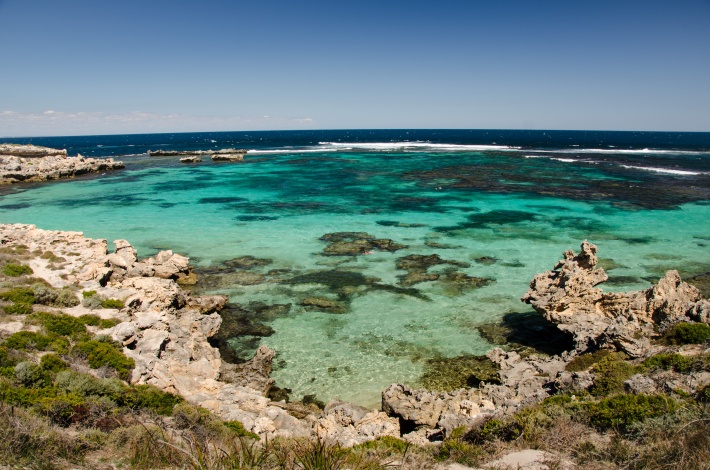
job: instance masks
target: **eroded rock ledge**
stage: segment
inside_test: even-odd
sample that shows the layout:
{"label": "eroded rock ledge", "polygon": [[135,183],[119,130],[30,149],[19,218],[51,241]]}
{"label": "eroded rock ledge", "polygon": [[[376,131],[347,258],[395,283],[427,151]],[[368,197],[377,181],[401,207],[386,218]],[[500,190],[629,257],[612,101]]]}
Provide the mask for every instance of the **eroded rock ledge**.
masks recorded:
{"label": "eroded rock ledge", "polygon": [[53,180],[64,178],[69,178],[88,173],[119,169],[124,168],[124,164],[111,158],[102,159],[82,157],[80,154],[74,157],[67,156],[67,151],[32,145],[6,144],[0,144],[0,184]]}

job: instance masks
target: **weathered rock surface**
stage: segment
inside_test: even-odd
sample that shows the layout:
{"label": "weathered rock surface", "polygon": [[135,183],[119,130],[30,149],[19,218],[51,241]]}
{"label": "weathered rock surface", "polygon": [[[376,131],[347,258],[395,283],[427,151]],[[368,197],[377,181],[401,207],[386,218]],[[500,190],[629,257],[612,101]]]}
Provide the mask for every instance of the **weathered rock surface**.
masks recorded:
{"label": "weathered rock surface", "polygon": [[201,158],[197,156],[189,156],[181,158],[179,160],[180,163],[197,163],[202,162]]}
{"label": "weathered rock surface", "polygon": [[701,298],[698,289],[682,281],[677,271],[671,270],[654,286],[642,291],[615,293],[606,293],[594,286],[606,281],[608,277],[602,268],[597,268],[597,247],[585,241],[581,246],[581,251],[576,256],[572,250],[564,252],[564,259],[560,260],[553,270],[535,276],[522,300],[530,304],[549,321],[555,324],[563,331],[571,333],[574,338],[576,351],[581,352],[598,348],[614,348],[636,357],[643,356],[650,348],[649,338],[654,335],[654,324],[662,329],[671,324],[683,321],[708,321],[710,302]]}
{"label": "weathered rock surface", "polygon": [[87,158],[80,155],[73,157],[67,156],[66,150],[62,150],[30,145],[0,144],[0,184],[24,182],[53,180],[63,178],[69,178],[88,173],[124,168],[124,164],[111,158],[102,159],[94,158]]}

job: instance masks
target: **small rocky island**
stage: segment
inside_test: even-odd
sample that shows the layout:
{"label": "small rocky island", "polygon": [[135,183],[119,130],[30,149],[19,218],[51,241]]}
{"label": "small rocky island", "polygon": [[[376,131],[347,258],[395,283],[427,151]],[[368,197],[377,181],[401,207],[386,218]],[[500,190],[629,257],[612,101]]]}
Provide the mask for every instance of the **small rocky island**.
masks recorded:
{"label": "small rocky island", "polygon": [[9,144],[0,144],[0,184],[8,184],[22,182],[34,182],[70,178],[84,174],[125,168],[123,162],[108,158],[104,159],[83,157],[79,154],[73,158],[67,155],[68,151],[33,145]]}
{"label": "small rocky island", "polygon": [[[300,462],[312,453],[336,460],[332,468],[347,468],[346,455],[363,457],[363,448],[380,464],[397,460],[400,468],[464,469],[473,468],[618,468],[615,464],[662,453],[662,432],[669,432],[668,445],[677,446],[697,428],[706,443],[710,426],[703,411],[710,400],[710,301],[671,270],[654,286],[638,292],[606,293],[595,287],[608,277],[597,265],[596,246],[584,241],[578,254],[568,250],[552,270],[535,276],[522,300],[532,305],[551,329],[569,338],[569,349],[550,355],[508,342],[482,356],[451,358],[435,372],[455,374],[464,385],[433,390],[395,383],[382,392],[382,409],[374,410],[336,400],[323,404],[314,399],[297,401],[273,393],[277,387],[269,376],[275,352],[262,346],[251,360],[241,364],[227,363],[210,341],[221,327],[225,296],[196,296],[181,287],[199,282],[186,257],[166,250],[143,260],[126,240],[116,240],[111,253],[105,240],[90,239],[77,232],[45,231],[28,224],[0,225],[0,363],[0,392],[9,405],[39,410],[55,425],[111,433],[114,444],[150,454],[150,467],[183,467],[199,450],[212,458],[224,458],[235,443],[224,437],[230,432],[262,442],[261,452],[273,452],[273,459],[258,468],[305,468],[298,465],[279,467],[278,454]],[[104,411],[98,400],[147,408],[173,418],[147,418],[132,411]],[[614,438],[637,450],[623,457],[604,457],[618,446]],[[637,423],[668,416],[676,420],[662,427],[638,428]],[[705,443],[682,448],[695,460],[704,458]],[[0,410],[4,428],[13,428],[16,417]],[[268,445],[274,438],[282,439],[280,454]],[[611,465],[586,466],[597,459]],[[633,441],[640,434],[653,442]],[[354,450],[327,450],[335,445]],[[304,439],[317,444],[304,448]]]}

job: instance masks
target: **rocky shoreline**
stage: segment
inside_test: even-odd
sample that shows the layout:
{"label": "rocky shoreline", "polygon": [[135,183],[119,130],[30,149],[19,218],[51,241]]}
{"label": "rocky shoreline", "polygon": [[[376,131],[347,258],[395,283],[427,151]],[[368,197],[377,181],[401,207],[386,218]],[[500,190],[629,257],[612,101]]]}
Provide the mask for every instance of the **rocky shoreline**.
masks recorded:
{"label": "rocky shoreline", "polygon": [[84,157],[79,154],[73,157],[67,155],[67,151],[32,145],[8,144],[0,144],[0,184],[9,184],[23,182],[33,182],[71,178],[84,174],[112,170],[121,169],[126,166],[120,161],[116,161],[112,158],[101,159]]}
{"label": "rocky shoreline", "polygon": [[[670,271],[655,285],[643,291],[606,294],[595,286],[607,279],[604,270],[597,267],[596,246],[584,241],[578,254],[568,250],[553,270],[535,276],[522,300],[530,304],[548,321],[573,339],[574,348],[557,355],[521,354],[496,347],[486,355],[498,378],[486,378],[476,386],[447,392],[414,388],[395,383],[382,392],[382,410],[372,410],[336,400],[321,409],[314,405],[267,398],[274,384],[269,376],[274,352],[262,346],[251,360],[243,364],[227,364],[209,341],[219,330],[222,320],[219,313],[229,300],[224,296],[194,296],[179,286],[198,282],[187,257],[166,250],[146,259],[139,259],[135,250],[126,240],[115,240],[115,252],[109,252],[107,241],[85,238],[81,233],[42,230],[30,225],[0,225],[0,247],[25,253],[24,261],[35,274],[56,289],[69,288],[78,296],[95,295],[120,302],[120,308],[101,310],[101,315],[119,323],[99,331],[123,345],[123,353],[135,363],[128,382],[152,385],[164,391],[180,395],[188,402],[205,408],[224,420],[241,422],[245,429],[266,439],[278,437],[315,437],[347,447],[390,436],[421,446],[450,439],[461,429],[473,429],[493,419],[501,419],[555,395],[588,393],[600,377],[594,369],[572,370],[570,364],[600,352],[622,354],[639,363],[662,353],[692,356],[708,352],[707,344],[685,349],[651,343],[679,323],[710,324],[710,301],[702,298],[698,289],[682,281],[676,271]],[[693,396],[710,383],[710,372],[635,374],[624,385],[630,393],[671,390]],[[2,336],[27,328],[18,319],[12,319],[0,328]],[[61,311],[77,318],[91,311],[82,304]]]}

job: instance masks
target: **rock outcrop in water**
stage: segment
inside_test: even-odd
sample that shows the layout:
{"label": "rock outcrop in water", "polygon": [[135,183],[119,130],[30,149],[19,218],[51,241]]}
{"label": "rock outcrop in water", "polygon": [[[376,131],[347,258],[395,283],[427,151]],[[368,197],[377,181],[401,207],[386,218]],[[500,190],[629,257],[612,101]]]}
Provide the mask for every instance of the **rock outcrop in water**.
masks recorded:
{"label": "rock outcrop in water", "polygon": [[83,174],[124,168],[124,164],[111,158],[101,159],[84,157],[80,155],[73,157],[67,156],[67,151],[32,145],[0,144],[0,184],[53,180],[64,178],[71,178]]}
{"label": "rock outcrop in water", "polygon": [[243,161],[244,156],[248,151],[245,149],[240,149],[228,148],[230,149],[210,150],[196,150],[192,151],[186,150],[149,150],[148,153],[151,156],[161,157],[170,156],[185,156],[185,158],[181,158],[179,162],[188,163],[200,162],[201,160],[198,156],[210,156],[213,161]]}
{"label": "rock outcrop in water", "polygon": [[639,357],[645,354],[650,346],[649,338],[655,334],[654,327],[663,329],[677,322],[692,321],[710,322],[710,302],[702,299],[698,289],[682,281],[677,271],[671,270],[655,285],[642,291],[615,293],[606,293],[595,286],[609,279],[604,270],[598,267],[597,246],[584,241],[578,255],[569,249],[553,269],[535,276],[522,300],[531,305],[545,318],[560,329],[573,335],[576,352],[583,352],[600,348],[618,349],[633,357]]}

